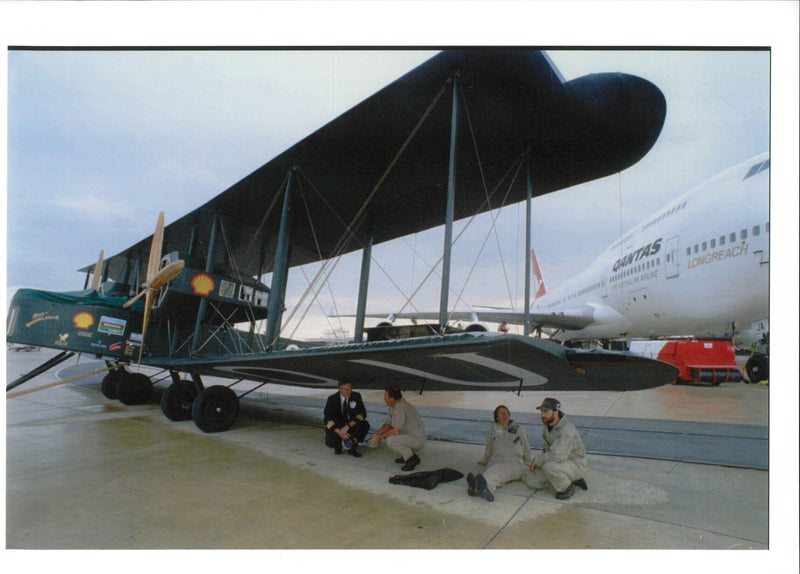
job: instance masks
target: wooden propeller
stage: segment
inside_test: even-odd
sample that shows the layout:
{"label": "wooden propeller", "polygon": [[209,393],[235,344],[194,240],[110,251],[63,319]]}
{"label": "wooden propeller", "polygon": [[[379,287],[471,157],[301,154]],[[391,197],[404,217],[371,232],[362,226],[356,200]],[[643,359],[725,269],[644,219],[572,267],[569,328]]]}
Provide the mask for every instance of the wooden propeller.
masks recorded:
{"label": "wooden propeller", "polygon": [[144,312],[138,363],[141,364],[141,359],[156,293],[161,288],[177,276],[184,268],[184,260],[179,260],[171,263],[159,270],[162,249],[164,230],[164,213],[160,212],[151,245],[147,269],[146,280],[142,285],[142,291],[124,303],[122,308],[128,308],[144,296],[145,298]]}
{"label": "wooden propeller", "polygon": [[101,249],[99,257],[94,269],[92,281],[92,289],[97,290],[99,289],[102,273],[104,258],[104,251]]}

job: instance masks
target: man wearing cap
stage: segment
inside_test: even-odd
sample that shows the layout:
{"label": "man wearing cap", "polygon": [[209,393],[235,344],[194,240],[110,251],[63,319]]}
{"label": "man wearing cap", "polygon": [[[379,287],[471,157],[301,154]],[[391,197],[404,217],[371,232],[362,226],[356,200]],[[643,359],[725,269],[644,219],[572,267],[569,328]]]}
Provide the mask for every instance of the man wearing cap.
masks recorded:
{"label": "man wearing cap", "polygon": [[324,411],[324,416],[326,428],[325,435],[325,445],[333,449],[336,455],[343,453],[343,446],[353,457],[360,457],[357,447],[363,440],[369,430],[370,426],[366,419],[366,410],[360,394],[352,390],[352,383],[346,379],[339,381],[338,392],[328,397]]}
{"label": "man wearing cap", "polygon": [[585,490],[589,488],[583,478],[587,465],[585,450],[582,440],[575,426],[565,418],[560,402],[553,398],[546,398],[538,408],[544,427],[542,432],[543,452],[534,459],[530,466],[531,473],[526,475],[526,485],[536,489],[551,486],[556,490],[556,498],[562,500],[570,498],[574,493],[576,485]]}
{"label": "man wearing cap", "polygon": [[403,399],[401,390],[396,386],[392,385],[384,391],[384,400],[389,408],[386,422],[372,436],[370,443],[377,447],[384,440],[387,446],[402,455],[394,461],[403,464],[401,471],[412,471],[421,461],[416,452],[423,448],[426,442],[426,435],[422,419],[415,407]]}

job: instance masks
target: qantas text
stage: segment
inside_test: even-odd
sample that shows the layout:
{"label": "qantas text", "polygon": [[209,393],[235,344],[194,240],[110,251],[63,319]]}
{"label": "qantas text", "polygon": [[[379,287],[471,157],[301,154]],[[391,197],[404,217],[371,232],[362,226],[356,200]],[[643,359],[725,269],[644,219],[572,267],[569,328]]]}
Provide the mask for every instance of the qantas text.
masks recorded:
{"label": "qantas text", "polygon": [[613,272],[616,272],[620,269],[625,267],[630,264],[638,261],[646,257],[657,254],[660,250],[662,239],[662,237],[641,247],[636,250],[629,253],[616,261],[613,267]]}

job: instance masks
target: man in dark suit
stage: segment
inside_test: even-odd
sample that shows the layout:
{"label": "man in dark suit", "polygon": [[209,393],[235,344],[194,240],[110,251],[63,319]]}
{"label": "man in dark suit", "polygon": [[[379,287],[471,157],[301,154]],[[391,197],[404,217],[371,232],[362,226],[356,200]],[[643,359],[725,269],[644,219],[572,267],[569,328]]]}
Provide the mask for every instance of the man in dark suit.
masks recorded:
{"label": "man in dark suit", "polygon": [[324,416],[326,428],[325,435],[325,445],[334,449],[335,454],[342,454],[343,448],[347,449],[349,454],[356,457],[362,456],[357,449],[358,444],[363,441],[369,430],[370,426],[366,419],[366,410],[360,394],[352,391],[352,383],[346,379],[342,379],[339,383],[338,392],[328,397],[324,412]]}

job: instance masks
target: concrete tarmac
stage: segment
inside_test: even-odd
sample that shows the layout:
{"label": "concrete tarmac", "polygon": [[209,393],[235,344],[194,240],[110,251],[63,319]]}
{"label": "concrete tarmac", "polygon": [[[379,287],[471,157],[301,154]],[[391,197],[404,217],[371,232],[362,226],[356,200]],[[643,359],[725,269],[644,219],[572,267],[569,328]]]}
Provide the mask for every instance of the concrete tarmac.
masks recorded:
{"label": "concrete tarmac", "polygon": [[[632,457],[589,455],[588,489],[560,502],[551,490],[532,491],[520,482],[501,487],[493,503],[467,496],[465,479],[439,485],[431,491],[388,483],[389,476],[401,473],[389,449],[362,447],[363,458],[337,455],[323,445],[321,427],[244,415],[227,433],[205,434],[191,422],[168,422],[156,404],[127,407],[86,386],[66,384],[6,401],[6,546],[10,549],[764,549],[770,546],[769,471]],[[737,383],[713,387],[666,387],[632,393],[563,393],[559,396],[569,415],[614,416],[768,425],[769,386]],[[417,406],[490,409],[503,402],[514,412],[533,412],[542,399],[537,393],[449,392],[406,395]],[[483,445],[428,440],[418,471],[448,467],[478,473]],[[47,351],[8,354],[7,375],[9,381],[45,360]],[[283,395],[325,396],[331,392],[269,386],[270,401]],[[20,389],[42,385],[56,379],[48,372]],[[534,450],[540,443],[537,429],[528,429]],[[367,391],[364,400],[378,402],[381,394]],[[748,563],[748,554],[736,553],[736,565]]]}

